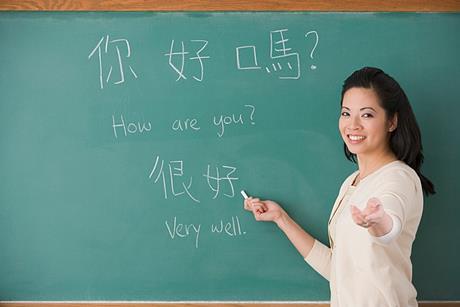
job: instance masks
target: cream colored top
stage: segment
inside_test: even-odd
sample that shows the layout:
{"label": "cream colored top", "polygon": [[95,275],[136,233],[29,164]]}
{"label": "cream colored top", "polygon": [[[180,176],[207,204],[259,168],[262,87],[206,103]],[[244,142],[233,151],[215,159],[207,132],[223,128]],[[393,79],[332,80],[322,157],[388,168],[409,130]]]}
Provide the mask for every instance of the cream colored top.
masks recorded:
{"label": "cream colored top", "polygon": [[[423,194],[420,179],[414,170],[401,161],[394,161],[384,166],[360,181],[357,186],[353,188],[352,183],[359,172],[353,173],[344,181],[331,213],[328,229],[330,240],[331,248],[316,240],[312,249],[304,260],[330,282],[332,307],[403,306],[417,306],[416,291],[412,283],[412,266],[410,258],[412,246],[423,211]],[[381,202],[386,212],[398,218],[401,222],[401,229],[399,234],[387,244],[381,242],[364,228],[355,224],[351,216],[350,204],[353,204],[362,210],[366,205],[368,200],[373,197],[377,197]]]}

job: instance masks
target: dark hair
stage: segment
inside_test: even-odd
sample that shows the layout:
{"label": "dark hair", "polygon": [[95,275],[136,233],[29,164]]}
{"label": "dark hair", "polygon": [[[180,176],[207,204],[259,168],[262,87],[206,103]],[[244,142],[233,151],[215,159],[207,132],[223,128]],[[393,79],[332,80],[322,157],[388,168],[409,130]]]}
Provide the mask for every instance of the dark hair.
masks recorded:
{"label": "dark hair", "polygon": [[[398,117],[397,128],[391,132],[390,139],[390,148],[399,160],[404,162],[416,171],[421,181],[423,190],[426,195],[435,194],[434,184],[422,174],[420,169],[424,159],[422,148],[421,133],[414,114],[407,97],[400,85],[395,80],[380,69],[371,67],[365,67],[352,73],[344,82],[341,95],[341,105],[343,102],[343,98],[346,91],[352,88],[360,88],[373,89],[379,98],[380,104],[385,111],[387,118],[393,118],[396,113]],[[347,159],[356,163],[356,155],[350,152],[344,142],[344,149]]]}

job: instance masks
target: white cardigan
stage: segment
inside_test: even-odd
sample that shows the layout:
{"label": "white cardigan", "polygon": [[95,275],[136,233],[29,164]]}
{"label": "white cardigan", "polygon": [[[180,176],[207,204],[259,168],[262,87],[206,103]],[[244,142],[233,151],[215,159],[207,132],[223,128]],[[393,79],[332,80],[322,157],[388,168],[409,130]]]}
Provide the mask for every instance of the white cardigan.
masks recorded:
{"label": "white cardigan", "polygon": [[[355,187],[351,185],[358,172],[353,173],[343,183],[331,213],[331,219],[328,228],[332,249],[316,240],[312,249],[304,260],[324,277],[330,281],[331,295],[331,306],[363,307],[368,306],[417,306],[416,291],[412,283],[412,264],[410,258],[412,246],[423,211],[423,194],[420,179],[414,170],[401,161],[394,161],[382,167],[365,178]],[[368,200],[373,197],[379,198],[386,212],[401,220],[401,229],[399,234],[388,243],[383,243],[377,238],[373,236],[364,228],[355,224],[352,219],[350,205],[353,204],[362,210],[366,205]]]}

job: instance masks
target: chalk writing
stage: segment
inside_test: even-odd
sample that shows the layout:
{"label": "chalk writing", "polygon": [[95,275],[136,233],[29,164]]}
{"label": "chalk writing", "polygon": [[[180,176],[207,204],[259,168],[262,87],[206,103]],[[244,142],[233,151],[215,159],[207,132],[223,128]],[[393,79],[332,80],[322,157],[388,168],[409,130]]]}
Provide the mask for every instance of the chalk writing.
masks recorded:
{"label": "chalk writing", "polygon": [[226,125],[235,124],[243,124],[242,114],[238,115],[240,116],[233,114],[232,115],[226,116],[220,115],[220,117],[216,117],[216,116],[213,117],[213,121],[214,125],[219,127],[220,131],[217,132],[218,136],[221,137],[224,135],[225,131],[225,127]]}
{"label": "chalk writing", "polygon": [[[262,69],[261,68],[258,64],[257,59],[256,47],[254,46],[241,46],[236,48],[236,53],[237,67],[240,71],[241,70]],[[246,58],[249,58],[249,62],[241,64],[241,55],[243,55],[243,59]],[[248,56],[244,57],[244,55]]]}
{"label": "chalk writing", "polygon": [[232,237],[241,236],[247,233],[246,232],[242,231],[242,229],[239,218],[236,216],[232,216],[230,221],[219,220],[221,221],[219,222],[211,225],[211,231],[212,233],[221,234],[225,234]]}
{"label": "chalk writing", "polygon": [[220,176],[219,167],[215,167],[215,176],[210,176],[210,164],[207,167],[207,173],[203,175],[207,180],[208,185],[211,189],[211,190],[215,192],[213,199],[217,198],[220,192],[221,187],[220,183],[224,180],[229,185],[227,185],[230,189],[230,194],[224,193],[224,195],[231,198],[235,196],[233,184],[233,180],[234,181],[239,179],[236,177],[230,177],[236,170],[236,168],[231,166],[224,166],[220,167],[224,170],[227,171],[225,176],[223,177]]}
{"label": "chalk writing", "polygon": [[115,115],[112,115],[112,125],[113,131],[115,138],[119,138],[118,137],[117,129],[119,129],[123,132],[124,136],[128,136],[128,134],[134,134],[138,133],[141,134],[145,132],[150,132],[152,128],[151,122],[144,122],[142,123],[138,121],[137,123],[135,122],[125,122],[125,119],[123,115],[120,115],[120,121],[119,121],[115,119]]}
{"label": "chalk writing", "polygon": [[[280,29],[276,30],[270,31],[270,57],[271,63],[267,65],[263,65],[267,74],[276,73],[279,79],[296,80],[301,78],[301,61],[299,52],[294,52],[288,45],[289,40],[287,36],[288,29]],[[245,45],[236,47],[235,51],[236,55],[237,70],[257,70],[263,68],[258,63],[256,45]],[[317,31],[312,30],[306,33],[304,37],[315,36],[315,44],[310,53],[310,59],[313,59],[313,54],[319,42],[319,36]],[[311,70],[318,68],[313,64],[310,67]]]}
{"label": "chalk writing", "polygon": [[[290,40],[284,37],[284,33],[288,31],[288,29],[284,29],[280,30],[270,31],[270,59],[287,59],[287,65],[290,71],[294,71],[292,73],[290,72],[283,76],[279,76],[279,79],[300,79],[300,60],[299,53],[295,52],[291,52],[292,48],[286,48],[286,43]],[[277,71],[277,69],[282,70],[283,68],[280,62],[276,62],[277,65],[273,64],[272,65],[274,71]],[[271,73],[269,69],[270,68],[266,67],[267,72]],[[294,64],[294,68],[293,70],[292,64]],[[291,65],[291,60],[293,62]]]}
{"label": "chalk writing", "polygon": [[199,237],[201,228],[201,224],[186,224],[178,223],[177,221],[177,217],[175,216],[172,221],[165,221],[165,224],[169,235],[171,239],[179,238],[184,239],[188,238],[190,236],[195,236],[195,248],[199,248]]}
{"label": "chalk writing", "polygon": [[[317,32],[318,31],[310,31],[305,34],[305,37],[309,37],[307,36],[312,35],[315,37],[315,42],[314,46],[311,51],[310,53],[310,57],[313,61],[313,54],[316,49],[317,46],[319,42],[319,36]],[[313,70],[317,68],[316,65],[313,64],[309,67]]]}
{"label": "chalk writing", "polygon": [[[168,199],[168,195],[175,197],[183,195],[186,195],[196,203],[200,203],[199,199],[193,195],[191,189],[193,181],[193,177],[191,175],[187,184],[183,182],[184,172],[184,161],[180,160],[170,161],[166,162],[157,155],[155,159],[154,165],[149,174],[149,179],[153,179],[155,184],[161,179],[163,188],[163,194],[165,199]],[[211,166],[207,164],[207,172],[203,175],[210,190],[214,192],[212,199],[216,199],[221,193],[225,196],[231,198],[235,196],[233,182],[239,179],[230,175],[237,171],[236,167],[224,165],[215,167],[215,176],[211,175]],[[219,169],[226,174],[221,177]],[[222,187],[221,182],[226,183],[225,187]]]}
{"label": "chalk writing", "polygon": [[185,223],[176,216],[174,216],[164,222],[166,233],[171,240],[192,241],[195,248],[200,248],[201,232],[208,232],[213,235],[223,237],[238,238],[248,234],[243,229],[241,222],[238,216],[232,216],[227,219],[221,219],[217,222],[212,224],[208,227],[200,223]]}
{"label": "chalk writing", "polygon": [[[116,51],[116,55],[118,62],[117,68],[118,70],[118,81],[114,81],[113,84],[121,84],[125,82],[125,73],[124,62],[121,53],[120,48],[123,48],[126,52],[124,58],[131,58],[131,49],[129,41],[126,39],[116,39],[110,40],[109,35],[105,35],[107,36],[101,38],[94,49],[92,50],[88,56],[90,60],[97,51],[99,66],[99,76],[100,88],[103,89],[104,87],[104,81],[108,84],[111,78],[114,65],[111,65],[105,76],[105,72],[107,71],[105,61],[107,59],[111,60],[111,58],[106,56],[104,58],[104,64],[103,61],[103,55],[107,55],[109,51],[109,46],[114,47]],[[138,77],[131,65],[128,66],[132,75],[137,79]]]}
{"label": "chalk writing", "polygon": [[172,125],[172,129],[175,131],[183,131],[191,129],[192,130],[197,131],[201,129],[198,125],[198,120],[195,118],[191,118],[193,119],[186,118],[185,120],[175,119]]}
{"label": "chalk writing", "polygon": [[[216,115],[213,118],[213,124],[219,129],[217,133],[218,137],[222,137],[224,135],[226,126],[235,125],[243,125],[244,123],[244,117],[242,113],[238,114]],[[255,125],[254,118],[254,114],[256,109],[255,106],[251,105],[245,105],[243,106],[247,108],[250,110],[249,121],[251,125]]]}
{"label": "chalk writing", "polygon": [[[169,161],[167,166],[168,166],[167,172],[169,176],[169,185],[171,192],[171,194],[175,197],[182,195],[186,193],[193,201],[199,203],[200,201],[192,195],[190,191],[192,184],[193,177],[191,177],[187,185],[183,182],[180,183],[182,191],[175,188],[176,184],[177,177],[184,177],[184,172],[183,161]],[[158,155],[155,160],[155,163],[150,173],[149,178],[151,179],[154,175],[156,171],[158,174],[155,179],[153,183],[157,183],[161,176],[163,185],[164,197],[166,200],[168,197],[168,193],[167,182],[165,174],[164,165],[164,160],[161,160],[161,164],[159,165],[160,158]]]}
{"label": "chalk writing", "polygon": [[[189,52],[185,50],[185,46],[183,41],[181,41],[181,46],[180,51],[174,53],[175,47],[175,41],[172,39],[169,53],[164,54],[169,57],[169,64],[174,71],[178,74],[177,82],[182,79],[186,80],[187,78],[184,72],[185,66],[185,56],[189,54]],[[203,60],[211,58],[209,57],[211,56],[201,55],[201,52],[208,46],[208,41],[204,40],[192,40],[189,42],[201,44],[201,48],[197,51],[195,53],[196,56],[188,58],[190,60],[199,62],[200,72],[199,76],[193,75],[193,79],[200,82],[203,81],[204,75],[204,69]],[[179,59],[179,63],[180,63],[177,67],[172,59],[177,56]]]}
{"label": "chalk writing", "polygon": [[[256,45],[247,44],[235,47],[236,61],[236,69],[241,70],[261,70],[285,80],[297,80],[301,78],[301,55],[289,45],[288,28],[273,30],[269,32],[270,50],[270,58],[264,66],[259,63]],[[125,63],[131,56],[131,47],[129,42],[126,38],[112,39],[107,35],[102,37],[89,54],[88,59],[97,57],[99,66],[99,82],[101,90],[110,81],[114,84],[121,84],[125,82],[125,72],[128,68],[134,78],[138,77],[132,66]],[[187,41],[187,49],[184,41],[176,42],[173,38],[168,52],[164,54],[168,59],[168,64],[177,75],[176,81],[187,80],[190,74],[195,81],[202,82],[205,76],[205,61],[212,58],[206,53],[210,41],[202,39],[194,39]],[[319,42],[319,33],[315,30],[310,30],[304,35],[305,39],[314,38],[314,48],[308,49],[309,60],[313,60],[315,52]],[[309,69],[313,70],[317,69],[317,65],[311,64]],[[114,54],[110,58],[108,54],[112,49]],[[115,64],[109,64],[115,60]]]}
{"label": "chalk writing", "polygon": [[[217,128],[217,137],[222,138],[226,131],[226,127],[232,126],[255,125],[255,116],[256,106],[248,104],[243,106],[245,110],[240,113],[236,113],[214,115],[209,121],[210,125]],[[144,120],[141,121],[137,120],[129,120],[122,114],[118,115],[112,114],[112,119],[111,124],[113,135],[117,140],[121,136],[139,135],[148,133],[152,131],[152,122]],[[171,130],[178,132],[182,132],[186,131],[197,132],[201,131],[201,126],[197,118],[186,118],[184,119],[176,119],[170,124]]]}

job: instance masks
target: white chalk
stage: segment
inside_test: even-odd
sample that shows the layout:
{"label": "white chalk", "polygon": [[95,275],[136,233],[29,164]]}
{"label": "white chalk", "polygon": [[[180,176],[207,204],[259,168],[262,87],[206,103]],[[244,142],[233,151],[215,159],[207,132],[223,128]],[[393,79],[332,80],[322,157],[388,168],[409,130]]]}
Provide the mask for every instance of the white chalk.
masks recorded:
{"label": "white chalk", "polygon": [[244,198],[247,199],[249,198],[245,191],[243,190],[241,190],[241,193]]}

